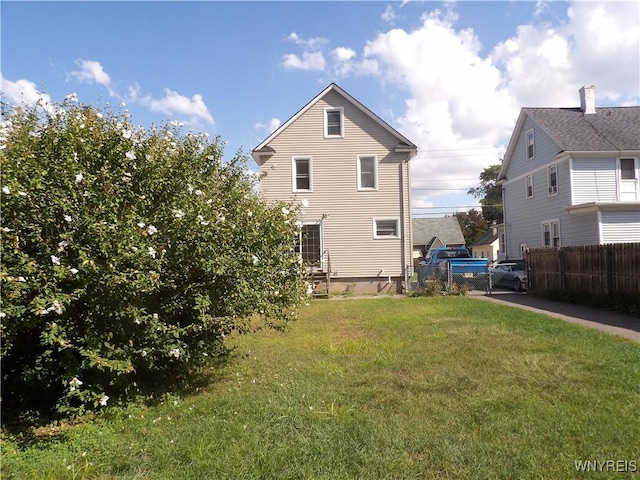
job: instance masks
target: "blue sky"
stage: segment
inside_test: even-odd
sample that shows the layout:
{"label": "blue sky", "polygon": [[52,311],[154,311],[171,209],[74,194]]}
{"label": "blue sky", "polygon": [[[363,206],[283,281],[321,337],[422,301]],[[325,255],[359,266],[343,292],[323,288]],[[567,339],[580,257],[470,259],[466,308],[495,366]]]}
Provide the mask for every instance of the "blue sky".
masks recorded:
{"label": "blue sky", "polygon": [[640,2],[545,2],[541,1],[477,2],[386,2],[382,1],[284,2],[189,2],[27,2],[1,1],[1,50],[0,79],[5,102],[33,102],[39,92],[53,102],[62,101],[67,94],[76,93],[82,103],[115,106],[125,103],[134,123],[146,126],[166,120],[184,121],[185,130],[203,131],[226,140],[226,157],[232,156],[240,149],[247,152],[333,81],[418,145],[419,154],[412,162],[414,215],[433,216],[467,209],[478,202],[464,192],[475,185],[482,169],[499,161],[522,106],[579,106],[578,89],[584,85],[595,85],[597,106],[640,104]]}

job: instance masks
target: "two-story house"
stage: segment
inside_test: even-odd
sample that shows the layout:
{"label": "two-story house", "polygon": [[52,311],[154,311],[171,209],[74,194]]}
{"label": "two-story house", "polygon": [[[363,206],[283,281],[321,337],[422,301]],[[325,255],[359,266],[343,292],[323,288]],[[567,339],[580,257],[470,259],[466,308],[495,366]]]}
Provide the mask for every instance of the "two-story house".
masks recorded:
{"label": "two-story house", "polygon": [[506,259],[521,259],[526,248],[635,242],[640,242],[640,106],[596,108],[594,86],[580,88],[580,108],[522,108],[507,149],[499,175],[499,182],[503,188],[504,224]]}
{"label": "two-story house", "polygon": [[317,273],[322,272],[330,278],[330,291],[383,292],[401,292],[411,269],[412,246],[409,160],[416,155],[418,147],[333,82],[252,150],[251,154],[264,175],[260,184],[261,194],[266,201],[291,201],[302,204],[302,230],[298,244],[303,260]]}

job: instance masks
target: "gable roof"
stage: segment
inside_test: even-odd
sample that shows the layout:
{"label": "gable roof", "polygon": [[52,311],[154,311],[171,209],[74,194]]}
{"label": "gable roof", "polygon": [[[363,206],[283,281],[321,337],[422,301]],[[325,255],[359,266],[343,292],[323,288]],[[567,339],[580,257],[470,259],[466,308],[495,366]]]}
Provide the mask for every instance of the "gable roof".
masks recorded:
{"label": "gable roof", "polygon": [[252,156],[257,160],[256,155],[275,152],[267,145],[275,138],[287,128],[292,123],[302,115],[327,94],[333,91],[341,95],[364,113],[375,122],[397,138],[399,143],[395,148],[396,151],[405,151],[411,153],[412,158],[417,152],[417,146],[362,104],[335,83],[332,83],[318,94],[295,114],[291,117],[273,132],[251,151]]}
{"label": "gable roof", "polygon": [[422,246],[427,245],[436,236],[444,245],[465,245],[465,240],[457,218],[455,217],[441,217],[437,218],[412,218],[412,228],[413,244]]}
{"label": "gable roof", "polygon": [[640,105],[629,107],[610,107],[598,108],[594,114],[584,114],[580,108],[523,108],[520,113],[506,152],[501,170],[499,174],[499,179],[503,179],[527,116],[540,127],[558,146],[561,152],[611,152],[635,150],[640,150]]}
{"label": "gable roof", "polygon": [[485,245],[490,245],[497,241],[499,237],[498,229],[490,227],[489,230],[482,235],[471,244],[471,247]]}

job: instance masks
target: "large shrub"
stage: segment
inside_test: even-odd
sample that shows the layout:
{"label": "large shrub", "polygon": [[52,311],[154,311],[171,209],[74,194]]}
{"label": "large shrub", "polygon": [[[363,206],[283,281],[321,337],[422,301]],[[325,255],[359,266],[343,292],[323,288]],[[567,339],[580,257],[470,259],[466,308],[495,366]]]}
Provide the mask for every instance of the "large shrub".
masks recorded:
{"label": "large shrub", "polygon": [[224,161],[221,140],[210,141],[206,135],[182,134],[179,126],[171,123],[148,130],[133,125],[126,110],[117,112],[81,105],[72,94],[62,104],[4,108],[0,138],[2,178],[1,310],[2,332],[2,400],[4,413],[34,411],[69,415],[96,408],[178,378],[206,362],[227,353],[223,337],[246,326],[249,318],[261,317],[268,325],[277,326],[291,319],[304,291],[300,264],[292,243],[299,225],[294,209],[288,204],[266,205],[254,192],[254,183],[241,154],[229,162]]}

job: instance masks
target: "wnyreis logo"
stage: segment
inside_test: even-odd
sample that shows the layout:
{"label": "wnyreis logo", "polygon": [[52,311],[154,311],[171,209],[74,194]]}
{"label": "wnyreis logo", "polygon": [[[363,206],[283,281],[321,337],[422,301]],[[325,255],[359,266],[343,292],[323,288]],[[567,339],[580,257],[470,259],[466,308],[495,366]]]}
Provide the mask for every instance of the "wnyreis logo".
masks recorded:
{"label": "wnyreis logo", "polygon": [[580,472],[638,472],[638,462],[635,460],[575,460],[575,469]]}

